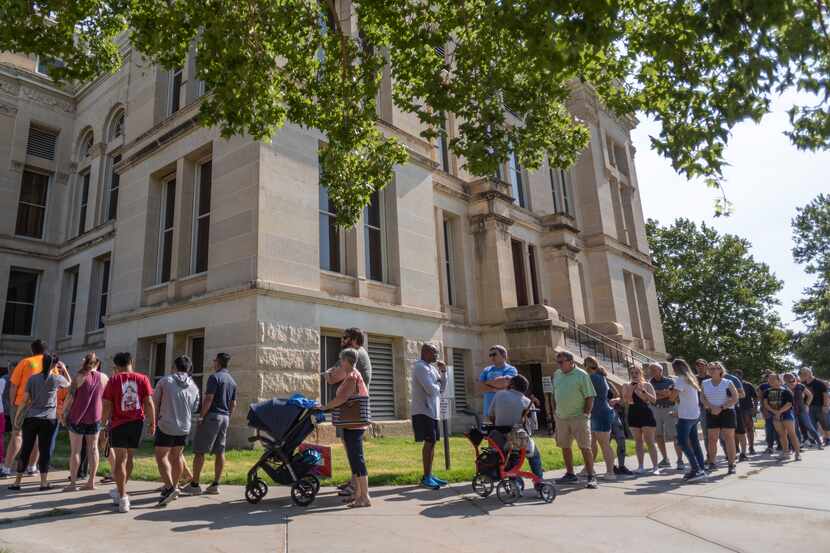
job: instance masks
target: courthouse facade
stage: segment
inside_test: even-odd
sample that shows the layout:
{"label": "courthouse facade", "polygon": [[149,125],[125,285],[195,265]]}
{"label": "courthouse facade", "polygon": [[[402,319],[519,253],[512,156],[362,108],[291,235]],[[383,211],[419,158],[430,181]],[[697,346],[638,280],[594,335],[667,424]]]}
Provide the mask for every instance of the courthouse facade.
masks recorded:
{"label": "courthouse facade", "polygon": [[[156,380],[168,371],[174,357],[185,352],[195,359],[195,379],[203,386],[215,353],[230,352],[242,405],[232,424],[235,444],[246,436],[244,418],[249,402],[296,392],[317,397],[328,394],[319,373],[335,361],[343,328],[364,328],[373,365],[372,405],[379,432],[391,432],[409,417],[409,368],[424,340],[440,341],[453,368],[457,409],[480,405],[473,386],[490,344],[503,342],[511,351],[511,359],[539,388],[542,375],[553,371],[555,349],[565,347],[567,328],[590,329],[654,357],[666,357],[630,136],[633,120],[615,118],[599,105],[588,89],[575,88],[570,108],[590,128],[591,143],[573,168],[564,170],[546,165],[530,172],[511,159],[494,178],[470,175],[441,142],[421,139],[418,119],[393,107],[387,81],[380,97],[379,126],[407,146],[409,157],[385,189],[375,195],[355,229],[336,229],[324,188],[319,187],[318,154],[323,135],[289,124],[266,143],[240,136],[227,140],[195,123],[204,86],[194,78],[194,60],[173,72],[150,64],[124,42],[125,63],[117,72],[74,88],[57,87],[45,74],[46,60],[0,52],[0,366],[12,364],[24,354],[34,336],[43,338],[74,370],[85,351],[96,350],[107,364],[115,351],[132,351],[139,369]],[[451,116],[446,123],[450,135],[456,130]]]}

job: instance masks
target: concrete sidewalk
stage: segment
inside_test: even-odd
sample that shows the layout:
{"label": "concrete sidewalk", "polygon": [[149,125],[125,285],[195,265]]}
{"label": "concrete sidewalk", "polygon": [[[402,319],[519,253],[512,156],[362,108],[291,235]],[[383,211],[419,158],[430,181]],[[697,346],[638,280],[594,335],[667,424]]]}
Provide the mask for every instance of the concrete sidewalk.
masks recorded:
{"label": "concrete sidewalk", "polygon": [[311,508],[295,508],[288,497],[288,488],[272,486],[267,497],[257,506],[244,501],[242,487],[224,486],[220,496],[183,497],[164,508],[155,508],[157,483],[131,482],[133,508],[129,514],[117,514],[108,497],[109,485],[92,492],[38,491],[34,482],[18,494],[0,489],[0,550],[4,553],[189,552],[373,552],[476,551],[521,553],[576,550],[581,553],[614,551],[719,552],[726,551],[779,553],[791,550],[800,538],[812,551],[830,550],[830,452],[807,451],[802,462],[781,463],[774,458],[760,455],[738,465],[738,475],[726,477],[725,466],[708,481],[684,485],[679,472],[602,484],[598,490],[561,486],[556,501],[545,505],[531,492],[513,506],[503,506],[494,495],[484,500],[472,494],[469,484],[459,484],[437,492],[413,487],[385,487],[373,489],[373,509],[346,510],[332,488],[324,488]]}

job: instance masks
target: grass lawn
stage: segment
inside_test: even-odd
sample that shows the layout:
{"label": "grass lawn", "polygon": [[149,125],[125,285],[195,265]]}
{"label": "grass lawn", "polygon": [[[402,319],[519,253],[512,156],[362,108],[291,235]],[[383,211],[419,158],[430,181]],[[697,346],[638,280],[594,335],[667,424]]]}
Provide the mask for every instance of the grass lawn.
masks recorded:
{"label": "grass lawn", "polygon": [[[421,477],[421,444],[416,444],[412,438],[374,438],[365,442],[366,461],[372,485],[406,485],[417,484]],[[474,448],[464,436],[452,436],[450,442],[452,470],[444,470],[443,442],[436,445],[434,474],[450,482],[471,481],[474,474]],[[261,455],[262,450],[231,450],[226,453],[226,464],[223,483],[245,485],[246,473]],[[159,476],[150,440],[145,440],[144,445],[136,454],[133,478],[141,480],[158,480]],[[560,449],[556,447],[552,437],[536,436],[536,442],[541,451],[545,470],[559,469],[564,467]],[[332,445],[333,478],[327,483],[338,484],[345,482],[350,477],[345,452],[341,444]],[[58,439],[53,465],[60,468],[68,468],[68,441],[66,433],[62,432]],[[213,459],[208,455],[201,480],[210,481],[213,470]],[[104,459],[98,474],[103,475],[110,473],[108,464]],[[629,440],[627,444],[627,455],[634,453],[633,441]],[[575,449],[575,463],[582,464],[581,454]],[[189,465],[192,460],[192,453],[188,447],[186,454]],[[598,472],[604,472],[604,468],[600,468]]]}

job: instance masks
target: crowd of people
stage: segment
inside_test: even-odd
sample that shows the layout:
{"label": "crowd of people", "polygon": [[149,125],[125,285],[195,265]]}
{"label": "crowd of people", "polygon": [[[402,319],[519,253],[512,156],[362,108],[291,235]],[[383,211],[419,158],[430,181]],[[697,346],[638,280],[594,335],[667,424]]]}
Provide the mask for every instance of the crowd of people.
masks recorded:
{"label": "crowd of people", "polygon": [[[102,372],[100,361],[94,353],[87,354],[74,376],[56,354],[50,354],[42,341],[36,340],[31,345],[32,355],[21,360],[13,370],[7,382],[0,379],[1,386],[9,385],[9,414],[12,425],[8,446],[0,473],[1,478],[15,477],[9,490],[20,491],[23,477],[40,475],[40,490],[51,490],[48,475],[59,429],[66,428],[69,435],[69,483],[63,491],[95,490],[100,450],[109,461],[111,478],[115,485],[110,492],[111,501],[121,513],[131,509],[127,486],[132,473],[134,452],[139,447],[145,428],[153,436],[155,457],[163,484],[157,505],[164,506],[182,494],[197,495],[203,493],[200,481],[206,453],[215,455],[214,479],[204,492],[217,495],[224,466],[224,453],[229,422],[236,405],[236,383],[228,371],[230,355],[218,353],[213,362],[215,372],[209,376],[203,399],[192,377],[192,360],[186,355],[175,358],[169,374],[160,379],[154,388],[146,375],[135,371],[131,354],[127,352],[115,353],[109,376]],[[182,451],[191,433],[194,456],[192,471],[187,467]],[[190,432],[193,420],[198,420],[195,432]],[[85,476],[87,481],[79,486],[78,481]]]}
{"label": "crowd of people", "polygon": [[[808,367],[794,373],[765,372],[758,387],[745,380],[740,370],[728,372],[722,363],[696,359],[694,369],[681,357],[671,361],[673,376],[665,375],[663,365],[630,366],[628,383],[611,376],[595,357],[586,357],[579,368],[572,352],[559,351],[551,396],[556,444],[561,448],[566,471],[556,484],[577,484],[584,476],[586,488],[598,488],[598,479],[611,480],[645,474],[660,474],[672,467],[667,451],[672,446],[676,452],[676,468],[689,483],[704,479],[717,470],[718,444],[724,452],[727,474],[734,474],[736,464],[755,454],[755,419],[758,414],[764,419],[766,454],[778,452],[780,460],[800,460],[803,447],[821,449],[830,444],[830,390]],[[8,381],[12,431],[0,477],[15,476],[10,490],[20,490],[22,477],[40,475],[40,490],[49,489],[48,472],[59,428],[68,429],[70,448],[70,481],[64,490],[95,490],[100,449],[108,460],[115,485],[109,495],[120,512],[131,509],[127,487],[133,468],[133,457],[145,429],[154,436],[155,456],[162,482],[158,506],[164,506],[181,495],[218,494],[230,417],[236,408],[236,384],[229,372],[230,355],[217,353],[203,398],[191,376],[192,362],[186,355],[175,358],[170,373],[152,386],[148,377],[135,371],[130,353],[115,354],[109,376],[101,372],[101,363],[94,353],[87,354],[75,375],[38,340],[31,344],[32,355],[18,363]],[[535,414],[539,406],[526,378],[508,362],[507,348],[494,344],[488,351],[490,363],[478,376],[475,389],[483,398],[483,413],[502,435],[520,427],[531,436],[539,427]],[[425,342],[411,370],[411,421],[415,441],[422,444],[422,487],[435,490],[448,484],[432,471],[435,445],[439,438],[440,399],[448,384],[448,372],[437,345]],[[359,398],[369,398],[371,362],[359,327],[345,330],[338,364],[324,374],[327,384],[338,386],[333,398],[321,407],[332,412]],[[353,478],[337,490],[349,507],[371,507],[363,440],[369,422],[360,420],[338,426]],[[531,438],[526,456],[533,474],[543,476],[542,456]],[[215,455],[214,480],[203,492],[200,479],[207,452]],[[626,438],[630,435],[635,443],[637,468],[626,468]],[[188,437],[192,437],[194,459],[191,472],[182,453]],[[582,454],[584,468],[580,476],[574,473],[573,442]],[[606,472],[597,475],[594,460],[601,449]]]}

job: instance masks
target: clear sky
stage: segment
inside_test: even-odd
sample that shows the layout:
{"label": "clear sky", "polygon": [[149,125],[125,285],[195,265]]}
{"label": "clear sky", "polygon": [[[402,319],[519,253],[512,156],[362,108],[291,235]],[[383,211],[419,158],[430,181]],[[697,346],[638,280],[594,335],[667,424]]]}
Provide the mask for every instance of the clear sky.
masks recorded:
{"label": "clear sky", "polygon": [[778,278],[784,281],[784,287],[779,296],[781,303],[778,309],[784,322],[794,329],[802,328],[792,314],[791,307],[812,280],[791,258],[792,234],[790,223],[798,207],[803,206],[821,192],[830,192],[830,152],[799,152],[782,133],[789,125],[786,110],[793,101],[791,95],[775,103],[773,111],[758,124],[750,122],[736,126],[726,152],[726,159],[730,166],[724,170],[726,195],[733,205],[732,216],[718,218],[714,217],[714,200],[719,197],[719,192],[708,188],[700,181],[691,181],[675,173],[668,161],[650,148],[649,135],[658,135],[660,126],[654,121],[642,116],[640,124],[631,134],[636,151],[635,160],[645,218],[657,218],[664,226],[680,216],[713,225],[719,232],[727,232],[749,239],[755,259],[767,263]]}

